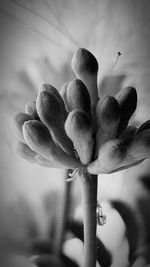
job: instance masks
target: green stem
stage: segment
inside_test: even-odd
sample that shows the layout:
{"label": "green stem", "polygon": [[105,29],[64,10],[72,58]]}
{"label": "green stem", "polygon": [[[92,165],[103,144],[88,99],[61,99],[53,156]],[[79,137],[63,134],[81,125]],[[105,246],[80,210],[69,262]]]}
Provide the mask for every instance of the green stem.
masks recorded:
{"label": "green stem", "polygon": [[85,177],[84,181],[81,177],[82,193],[82,197],[84,220],[84,246],[83,267],[95,267],[96,265],[96,260],[97,248],[96,237],[97,217],[96,213],[97,203],[97,175],[91,175],[87,173],[86,173],[84,179]]}
{"label": "green stem", "polygon": [[63,197],[60,202],[57,220],[57,227],[55,239],[54,250],[54,254],[58,256],[60,256],[62,252],[63,240],[64,242],[65,235],[65,231],[66,223],[68,219],[70,209],[71,199],[71,185],[73,185],[69,182],[66,182],[66,178],[68,178],[68,175],[70,171],[69,169],[65,174],[64,181],[64,188]]}

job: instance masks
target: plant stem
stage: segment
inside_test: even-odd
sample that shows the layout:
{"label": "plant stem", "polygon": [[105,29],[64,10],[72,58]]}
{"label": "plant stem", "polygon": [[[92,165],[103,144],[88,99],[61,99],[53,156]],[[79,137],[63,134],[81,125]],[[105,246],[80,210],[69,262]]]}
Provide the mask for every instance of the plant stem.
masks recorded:
{"label": "plant stem", "polygon": [[84,246],[83,267],[95,267],[96,265],[96,252],[97,248],[96,239],[97,216],[96,214],[97,202],[97,175],[91,175],[87,173],[85,173],[84,181],[81,177],[82,193],[82,197],[84,221]]}
{"label": "plant stem", "polygon": [[70,171],[69,169],[65,174],[65,177],[63,177],[64,181],[64,186],[63,199],[61,199],[59,207],[58,215],[57,220],[57,227],[55,239],[54,250],[54,254],[58,256],[60,256],[62,252],[62,248],[65,235],[65,231],[66,223],[68,219],[69,214],[69,210],[71,202],[71,187],[72,183],[68,182],[66,182],[66,178],[68,178],[68,175]]}

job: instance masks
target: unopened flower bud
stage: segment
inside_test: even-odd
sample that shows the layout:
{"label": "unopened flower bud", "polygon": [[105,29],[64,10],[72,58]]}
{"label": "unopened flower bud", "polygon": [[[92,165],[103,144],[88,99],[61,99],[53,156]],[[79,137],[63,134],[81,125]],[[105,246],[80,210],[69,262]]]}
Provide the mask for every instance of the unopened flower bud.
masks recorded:
{"label": "unopened flower bud", "polygon": [[72,143],[67,136],[64,129],[65,118],[64,113],[66,112],[64,106],[62,105],[61,104],[56,95],[50,92],[46,91],[42,91],[38,96],[37,98],[36,105],[38,114],[40,118],[50,131],[55,142],[65,151],[70,154],[73,154],[73,145]]}
{"label": "unopened flower bud", "polygon": [[56,160],[52,159],[45,158],[45,157],[39,154],[36,156],[37,163],[42,166],[50,168],[63,168],[63,165],[62,165],[58,162]]}
{"label": "unopened flower bud", "polygon": [[120,109],[119,105],[117,101],[114,97],[109,96],[105,96],[102,100],[99,100],[99,101],[96,108],[96,118],[98,130],[96,138],[96,146],[97,152],[101,146],[106,142],[111,139],[115,139],[117,136],[118,127],[120,119]]}
{"label": "unopened flower bud", "polygon": [[75,109],[77,109],[82,110],[86,112],[90,115],[91,113],[91,102],[89,93],[85,85],[82,81],[78,79],[73,79],[69,84],[67,88],[66,95],[67,106],[69,107],[69,112]]}
{"label": "unopened flower bud", "polygon": [[80,48],[74,53],[71,64],[73,70],[77,78],[81,79],[83,81],[87,88],[89,92],[91,98],[91,102],[92,108],[93,109],[98,101],[97,79],[98,65],[98,63],[94,55],[89,51],[83,48]]}
{"label": "unopened flower bud", "polygon": [[67,89],[69,82],[65,82],[62,87],[60,91],[60,94],[64,102],[66,111],[69,112],[69,108],[67,103],[66,96]]}
{"label": "unopened flower bud", "polygon": [[49,157],[49,152],[50,148],[53,144],[49,131],[45,125],[41,122],[34,120],[30,120],[32,121],[25,122],[23,126],[23,134],[26,142],[30,148],[36,152],[41,154],[47,157]]}
{"label": "unopened flower bud", "polygon": [[135,126],[129,125],[124,131],[119,138],[120,141],[125,145],[129,144],[130,141],[131,143],[131,141],[134,137],[136,133],[137,128]]}
{"label": "unopened flower bud", "polygon": [[117,167],[122,161],[125,158],[126,154],[126,150],[122,147],[120,147],[120,144],[118,140],[113,140],[106,142],[101,148],[99,151],[99,154],[97,159],[89,164],[87,168],[88,172],[92,174],[108,173]]}
{"label": "unopened flower bud", "polygon": [[31,150],[31,148],[26,144],[20,141],[16,144],[15,149],[16,151],[19,156],[26,160],[30,162],[35,163],[37,162],[36,157],[38,155],[35,151]]}
{"label": "unopened flower bud", "polygon": [[24,113],[17,113],[16,115],[15,113],[14,120],[15,129],[16,133],[20,140],[24,142],[24,139],[22,131],[22,127],[25,121],[33,120],[31,119],[33,118],[29,115]]}
{"label": "unopened flower bud", "polygon": [[72,141],[77,152],[82,163],[84,164],[88,164],[90,161],[92,156],[93,148],[93,143],[94,143],[92,135],[93,133],[92,124],[90,118],[84,111],[79,110],[75,110],[71,112],[70,112],[66,121],[65,125],[65,129],[67,134]]}
{"label": "unopened flower bud", "polygon": [[[23,126],[23,131],[24,137],[28,145],[31,149],[45,157],[48,161],[49,159],[49,166],[53,166],[54,167],[59,166],[63,168],[70,168],[74,169],[80,167],[81,165],[80,161],[73,156],[66,153],[59,147],[55,144],[48,129],[42,122],[36,121],[28,121],[30,122],[25,122]],[[42,164],[42,160],[40,160],[38,156],[37,155],[37,160],[41,161],[41,162]],[[48,163],[46,160],[46,164]]]}
{"label": "unopened flower bud", "polygon": [[145,130],[136,135],[128,148],[128,154],[134,158],[134,159],[139,160],[150,157],[150,129],[146,130]]}
{"label": "unopened flower bud", "polygon": [[143,124],[140,125],[136,132],[136,135],[142,132],[142,131],[150,129],[150,120],[145,121]]}
{"label": "unopened flower bud", "polygon": [[132,162],[132,163],[128,163],[126,160],[126,159],[122,161],[122,163],[118,166],[118,168],[115,169],[113,171],[110,171],[108,174],[116,173],[115,173],[138,165],[144,161],[144,159],[141,160],[137,160],[137,161],[132,162],[134,160],[132,159],[132,161],[130,160],[130,162]]}
{"label": "unopened flower bud", "polygon": [[39,93],[45,91],[46,91],[56,96],[58,101],[59,101],[61,109],[62,109],[62,116],[64,116],[64,120],[66,120],[67,114],[67,113],[65,109],[65,104],[60,94],[56,88],[50,84],[43,84],[39,92]]}
{"label": "unopened flower bud", "polygon": [[37,113],[36,106],[36,101],[31,101],[27,102],[27,103],[25,107],[25,112],[31,116],[33,118],[31,119],[39,120],[39,117]]}
{"label": "unopened flower bud", "polygon": [[120,105],[121,111],[121,116],[119,125],[118,130],[118,134],[122,133],[123,131],[126,127],[127,126],[130,119],[132,115],[136,109],[137,105],[137,96],[136,89],[132,87],[127,87],[123,89],[116,95],[116,98]]}

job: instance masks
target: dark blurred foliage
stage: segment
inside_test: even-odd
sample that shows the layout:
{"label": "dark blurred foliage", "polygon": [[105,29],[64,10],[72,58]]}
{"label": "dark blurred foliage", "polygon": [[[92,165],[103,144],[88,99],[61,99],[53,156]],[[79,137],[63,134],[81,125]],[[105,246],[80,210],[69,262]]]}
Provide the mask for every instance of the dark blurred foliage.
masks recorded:
{"label": "dark blurred foliage", "polygon": [[140,236],[140,231],[137,219],[136,214],[132,208],[128,205],[127,204],[120,201],[112,201],[112,206],[118,211],[122,218],[126,226],[126,230],[124,238],[127,238],[129,246],[129,262],[132,264],[134,261],[136,257],[135,256],[136,250],[138,246],[138,240]]}

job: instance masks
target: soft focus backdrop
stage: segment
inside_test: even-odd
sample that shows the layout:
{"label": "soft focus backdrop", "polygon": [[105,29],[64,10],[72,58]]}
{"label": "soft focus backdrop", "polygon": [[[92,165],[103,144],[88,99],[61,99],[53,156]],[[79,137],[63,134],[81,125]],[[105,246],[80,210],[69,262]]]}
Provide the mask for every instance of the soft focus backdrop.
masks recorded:
{"label": "soft focus backdrop", "polygon": [[[0,234],[9,239],[11,234],[17,229],[17,238],[22,239],[29,234],[28,225],[31,225],[30,221],[36,220],[38,232],[46,234],[48,217],[43,201],[44,196],[51,192],[51,214],[55,212],[55,192],[63,192],[63,185],[62,172],[55,169],[49,169],[30,164],[21,159],[15,154],[14,147],[16,139],[13,128],[13,122],[12,117],[15,112],[24,111],[25,102],[35,98],[38,90],[43,83],[50,83],[59,90],[66,80],[70,80],[74,77],[70,65],[71,58],[76,48],[83,47],[89,49],[97,57],[99,64],[99,70],[98,83],[100,96],[108,93],[113,95],[126,85],[132,85],[136,87],[139,97],[137,110],[132,120],[136,125],[150,118],[150,43],[150,0],[46,0],[40,1],[36,0],[0,0],[0,149],[0,210],[1,214],[0,225]],[[108,223],[99,233],[107,246],[115,254],[119,247],[125,226],[116,211],[109,208],[108,202],[113,199],[122,199],[134,207],[138,197],[146,194],[139,180],[140,176],[149,174],[149,160],[138,167],[112,175],[103,175],[99,180],[99,196],[104,203],[105,214],[108,210]],[[121,253],[114,257],[114,266],[122,267],[126,264],[127,245],[126,240]],[[76,181],[73,193],[76,205],[81,202],[79,185]],[[81,211],[78,207],[75,216],[80,217]],[[121,52],[121,55],[117,61],[117,52]],[[113,237],[114,243],[109,244]]]}

